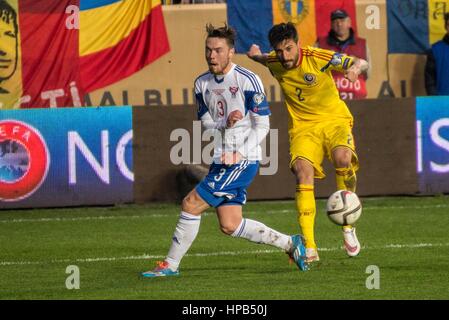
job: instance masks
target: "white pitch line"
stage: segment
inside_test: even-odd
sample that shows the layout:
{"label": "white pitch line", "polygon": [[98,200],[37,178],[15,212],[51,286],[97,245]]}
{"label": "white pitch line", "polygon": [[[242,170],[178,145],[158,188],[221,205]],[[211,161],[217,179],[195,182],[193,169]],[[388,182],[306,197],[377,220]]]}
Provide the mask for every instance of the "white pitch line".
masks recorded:
{"label": "white pitch line", "polygon": [[78,221],[99,220],[103,220],[126,219],[132,219],[146,217],[158,217],[169,216],[167,215],[162,215],[154,214],[156,215],[140,216],[136,215],[130,216],[132,215],[124,216],[95,216],[79,217],[63,218],[59,217],[53,218],[43,218],[17,219],[5,220],[7,219],[0,220],[0,223],[9,223],[32,222],[53,222]]}
{"label": "white pitch line", "polygon": [[[175,217],[175,214],[151,214],[147,215],[136,215],[114,216],[96,216],[61,218],[63,217],[47,218],[34,218],[26,219],[28,218],[16,219],[6,219],[0,220],[0,223],[10,223],[33,222],[57,222],[78,221],[101,220],[129,219],[146,218],[156,218]],[[207,216],[212,213],[203,213],[202,216]]]}
{"label": "white pitch line", "polygon": [[[71,217],[63,218],[65,217],[45,218],[34,218],[26,219],[28,218],[16,219],[1,219],[0,223],[11,223],[34,222],[57,222],[78,221],[101,220],[129,219],[148,218],[159,218],[172,217],[177,216],[174,214],[150,214],[146,215],[136,215],[114,216],[98,216],[76,217]],[[412,206],[402,206],[368,207],[363,207],[363,210],[392,210],[415,209],[449,208],[449,204],[440,204],[436,205]],[[292,213],[296,213],[295,209],[281,209],[283,210],[255,211],[247,211],[243,210],[243,215],[264,213],[267,214]],[[202,214],[204,216],[214,215],[215,213],[211,212],[207,212]]]}
{"label": "white pitch line", "polygon": [[[31,265],[55,264],[60,263],[79,263],[102,262],[115,261],[134,260],[162,259],[166,257],[162,255],[154,255],[142,254],[144,255],[119,257],[103,257],[89,258],[67,259],[55,259],[47,261],[1,261],[0,266]],[[383,246],[365,246],[361,248],[364,250],[395,249],[410,249],[436,247],[449,247],[449,243],[418,243],[416,244],[390,244]],[[187,257],[199,257],[222,256],[236,256],[258,254],[263,254],[280,253],[280,250],[255,250],[251,251],[228,251],[204,253],[186,254]],[[328,252],[342,250],[344,248],[336,247],[329,248],[319,248],[319,251],[324,251]]]}

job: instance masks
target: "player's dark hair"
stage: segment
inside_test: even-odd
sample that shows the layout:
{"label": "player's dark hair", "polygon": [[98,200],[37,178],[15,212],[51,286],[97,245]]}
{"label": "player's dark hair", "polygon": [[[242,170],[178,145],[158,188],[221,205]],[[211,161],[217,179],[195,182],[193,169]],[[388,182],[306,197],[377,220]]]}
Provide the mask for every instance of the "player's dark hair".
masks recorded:
{"label": "player's dark hair", "polygon": [[445,13],[444,17],[445,23],[445,28],[447,26],[449,19],[449,12]]}
{"label": "player's dark hair", "polygon": [[230,27],[225,23],[223,27],[216,28],[210,23],[206,25],[207,38],[211,38],[213,37],[225,39],[227,43],[230,48],[234,48],[235,44],[236,35],[236,31],[231,27]]}
{"label": "player's dark hair", "polygon": [[274,48],[280,43],[285,40],[290,39],[295,41],[296,43],[298,40],[298,34],[296,28],[294,24],[290,22],[286,23],[282,23],[275,25],[270,29],[268,37],[269,39],[270,45]]}
{"label": "player's dark hair", "polygon": [[14,29],[17,33],[18,28],[17,19],[17,15],[13,8],[5,1],[4,0],[0,0],[0,20],[2,20],[6,23],[8,24],[12,23],[14,25]]}

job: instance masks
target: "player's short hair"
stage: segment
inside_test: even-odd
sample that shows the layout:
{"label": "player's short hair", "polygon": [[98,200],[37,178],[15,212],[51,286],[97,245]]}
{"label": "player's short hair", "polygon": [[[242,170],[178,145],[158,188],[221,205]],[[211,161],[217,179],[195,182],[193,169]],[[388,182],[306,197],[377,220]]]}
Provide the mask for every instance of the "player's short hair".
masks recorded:
{"label": "player's short hair", "polygon": [[10,24],[12,23],[14,26],[14,28],[17,32],[18,27],[17,20],[17,15],[13,8],[4,0],[0,0],[0,20],[3,20],[5,23]]}
{"label": "player's short hair", "polygon": [[449,12],[445,13],[444,17],[445,23],[445,28],[447,26],[449,19]]}
{"label": "player's short hair", "polygon": [[285,40],[290,39],[295,41],[296,43],[298,40],[298,34],[296,28],[294,24],[290,22],[286,23],[282,23],[275,25],[270,29],[268,37],[269,39],[270,45],[274,48],[280,43]]}
{"label": "player's short hair", "polygon": [[227,43],[230,48],[234,48],[235,44],[236,35],[236,31],[231,27],[230,27],[225,23],[223,27],[217,27],[219,28],[214,27],[210,22],[206,26],[207,38],[215,38],[213,37],[225,39]]}

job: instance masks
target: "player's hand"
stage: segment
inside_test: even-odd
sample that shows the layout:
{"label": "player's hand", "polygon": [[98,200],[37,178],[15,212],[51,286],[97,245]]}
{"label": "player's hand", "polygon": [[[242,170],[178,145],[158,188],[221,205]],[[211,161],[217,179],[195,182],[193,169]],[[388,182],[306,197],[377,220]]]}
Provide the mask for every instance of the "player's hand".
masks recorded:
{"label": "player's hand", "polygon": [[257,56],[262,56],[262,53],[259,46],[255,44],[253,44],[247,53],[247,56],[252,59]]}
{"label": "player's hand", "polygon": [[223,152],[221,158],[221,163],[227,165],[231,165],[239,163],[242,160],[243,156],[238,152]]}
{"label": "player's hand", "polygon": [[364,72],[367,72],[369,68],[369,65],[367,61],[363,59],[357,58],[355,58],[355,60],[353,64],[347,71],[344,75],[349,81],[354,82],[358,79],[359,75]]}
{"label": "player's hand", "polygon": [[243,119],[243,117],[242,113],[238,110],[233,110],[228,116],[226,123],[226,128],[232,128],[235,124],[238,121],[242,119]]}
{"label": "player's hand", "polygon": [[360,72],[359,68],[354,67],[350,67],[344,75],[346,79],[353,83],[354,82],[357,80],[360,74]]}

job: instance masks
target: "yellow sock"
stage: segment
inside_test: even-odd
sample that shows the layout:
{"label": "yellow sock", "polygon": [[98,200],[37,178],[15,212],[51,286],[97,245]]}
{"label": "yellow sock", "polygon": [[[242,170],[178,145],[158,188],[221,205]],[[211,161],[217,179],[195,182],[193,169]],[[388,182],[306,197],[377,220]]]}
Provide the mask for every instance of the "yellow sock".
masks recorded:
{"label": "yellow sock", "polygon": [[357,181],[355,172],[352,167],[346,168],[336,168],[336,177],[337,189],[340,190],[346,190],[350,191],[355,192],[356,188],[356,183]]}
{"label": "yellow sock", "polygon": [[[356,174],[352,167],[352,166],[348,168],[336,168],[336,175],[337,189],[340,190],[346,190],[350,191],[355,192],[356,188]],[[353,227],[350,225],[345,225],[347,226],[343,226],[343,230],[347,229],[351,229]]]}
{"label": "yellow sock", "polygon": [[314,193],[314,187],[315,186],[311,185],[300,184],[296,186],[296,202],[298,213],[298,219],[303,235],[305,239],[305,248],[317,248],[315,241],[314,234],[314,226],[316,211],[316,207]]}

